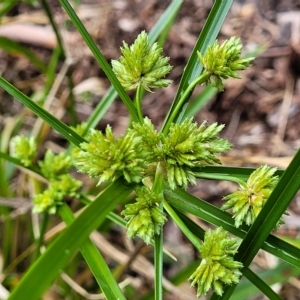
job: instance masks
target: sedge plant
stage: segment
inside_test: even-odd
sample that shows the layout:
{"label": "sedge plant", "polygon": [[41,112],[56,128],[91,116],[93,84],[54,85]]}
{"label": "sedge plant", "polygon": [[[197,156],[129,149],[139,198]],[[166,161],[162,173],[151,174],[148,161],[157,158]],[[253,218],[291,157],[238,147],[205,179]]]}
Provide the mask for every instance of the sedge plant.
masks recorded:
{"label": "sedge plant", "polygon": [[[195,87],[199,85],[213,86],[222,92],[228,78],[241,78],[239,72],[250,66],[254,57],[242,58],[242,41],[234,36],[224,41],[213,40],[205,46],[196,47],[189,62],[176,97],[162,127],[157,129],[151,120],[143,114],[142,94],[166,87],[173,83],[167,77],[172,68],[160,45],[152,42],[145,31],[141,32],[130,47],[125,41],[121,49],[121,56],[111,62],[111,69],[99,51],[95,49],[93,42],[68,2],[60,1],[98,60],[130,112],[132,122],[123,135],[116,137],[109,124],[103,133],[92,126],[93,121],[71,128],[53,117],[8,83],[1,77],[0,85],[31,109],[76,146],[56,154],[49,149],[39,161],[37,153],[38,144],[34,138],[17,135],[12,142],[12,156],[1,154],[6,159],[39,174],[45,181],[42,191],[36,190],[32,198],[33,213],[48,215],[59,214],[68,226],[27,272],[17,287],[13,290],[9,299],[14,300],[30,291],[32,299],[38,299],[68,262],[76,250],[80,250],[107,299],[126,299],[103,258],[88,237],[108,216],[118,224],[126,226],[128,238],[139,238],[147,244],[153,244],[155,249],[155,277],[154,300],[162,299],[163,226],[171,218],[199,253],[200,262],[186,278],[196,290],[195,298],[210,293],[212,299],[228,299],[244,274],[269,297],[278,298],[268,285],[256,276],[248,267],[258,250],[263,248],[298,268],[300,256],[296,248],[270,235],[271,230],[283,223],[282,215],[300,185],[295,179],[300,170],[297,164],[300,154],[296,155],[293,162],[281,178],[276,168],[264,165],[255,170],[221,167],[220,155],[233,147],[231,143],[220,136],[224,125],[205,121],[198,125],[193,117],[183,118],[185,108]],[[189,186],[197,184],[200,178],[235,181],[239,186],[237,191],[223,197],[224,205],[218,209],[194,197],[187,192]],[[99,190],[99,195],[92,201],[81,191],[83,183],[70,174],[70,168],[74,168],[80,173],[85,173],[92,179],[96,179],[95,188]],[[79,216],[75,218],[65,201],[75,198],[87,206]],[[224,18],[230,5],[221,1],[212,9],[214,22],[220,27],[222,22],[218,23],[218,14]],[[191,213],[215,225],[206,232],[187,217],[186,213]],[[200,37],[202,42],[213,31],[210,16],[204,32]],[[123,205],[120,215],[116,216],[112,211],[117,204]],[[42,282],[38,279],[41,269],[48,273]],[[136,92],[132,101],[127,94],[128,90]],[[123,204],[130,194],[134,195],[134,200]],[[258,230],[259,222],[263,221],[267,226]],[[283,187],[289,187],[288,197],[284,194]],[[194,72],[193,66],[201,67],[199,72]],[[34,290],[32,282],[40,282]],[[48,259],[55,259],[52,265]],[[279,245],[284,251],[278,250]]]}

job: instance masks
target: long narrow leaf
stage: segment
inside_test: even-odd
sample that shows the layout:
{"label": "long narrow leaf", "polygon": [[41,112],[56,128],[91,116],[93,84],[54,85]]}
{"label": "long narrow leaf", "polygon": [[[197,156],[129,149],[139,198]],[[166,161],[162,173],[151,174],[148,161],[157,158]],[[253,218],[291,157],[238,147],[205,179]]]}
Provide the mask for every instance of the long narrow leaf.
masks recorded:
{"label": "long narrow leaf", "polygon": [[[247,279],[248,279],[258,288],[267,296],[271,299],[282,299],[270,288],[271,287],[267,284],[250,270],[249,268],[245,268],[244,270],[244,274]],[[202,240],[204,239],[204,230],[190,219],[184,214],[177,210],[176,211],[182,220],[185,224],[196,236]]]}
{"label": "long narrow leaf", "polygon": [[[244,225],[237,229],[234,225],[234,221],[231,215],[204,201],[204,200],[197,198],[186,192],[180,189],[176,189],[175,191],[167,190],[165,192],[165,196],[168,202],[176,208],[183,211],[193,214],[206,221],[217,226],[222,226],[226,230],[235,235],[241,238],[244,238],[249,228],[248,226]],[[261,248],[293,265],[294,265],[300,268],[299,249],[279,239],[274,236],[270,235],[263,244]]]}
{"label": "long narrow leaf", "polygon": [[[250,228],[247,234],[243,240],[239,248],[239,252],[235,256],[236,260],[241,261],[246,268],[249,265],[260,248],[280,218],[284,213],[289,204],[292,200],[300,187],[300,150],[298,150],[292,161],[281,177],[276,187],[275,188],[253,224]],[[236,286],[236,284],[225,290],[222,299],[229,299]],[[300,261],[300,250],[298,250],[298,261]],[[220,299],[217,295],[212,299]]]}
{"label": "long narrow leaf", "polygon": [[45,63],[33,52],[28,48],[21,45],[9,39],[4,37],[0,37],[0,48],[1,48],[6,51],[6,52],[15,54],[17,53],[27,57],[27,59],[37,67],[44,73],[45,73],[47,68]]}
{"label": "long narrow leaf", "polygon": [[[181,0],[173,0],[171,4],[167,8],[152,28],[149,33],[149,42],[151,46],[154,43],[165,28],[172,19],[174,19],[183,1]],[[113,86],[111,86],[93,111],[87,122],[88,124],[88,128],[92,128],[95,127],[105,114],[113,102],[116,98],[118,94]]]}
{"label": "long narrow leaf", "polygon": [[[214,42],[217,36],[227,14],[232,4],[232,0],[219,0],[214,2],[214,4],[207,19],[205,24],[201,32],[187,64],[185,67],[175,99],[172,105],[166,118],[162,130],[167,122],[173,110],[177,105],[179,100],[184,92],[192,81],[193,81],[201,74],[203,67],[200,63],[197,54],[197,50],[204,54],[208,46]],[[183,117],[184,109],[182,109],[181,114],[177,117],[177,121],[180,121],[180,118]]]}
{"label": "long narrow leaf", "polygon": [[[115,299],[126,300],[120,288],[108,267],[104,259],[99,251],[88,237],[87,239],[80,247],[81,252],[85,260],[89,266],[95,278],[107,299]],[[59,210],[60,215],[67,225],[70,225],[75,219],[75,217],[70,209],[67,205],[63,205]]]}
{"label": "long narrow leaf", "polygon": [[139,121],[136,109],[133,103],[127,94],[106,60],[90,35],[86,29],[70,4],[67,0],[58,0],[66,11],[74,25],[77,29],[92,52],[95,58],[99,64],[102,68],[109,80],[116,90],[123,102],[126,106],[132,117],[133,121]]}
{"label": "long narrow leaf", "polygon": [[0,77],[0,86],[19,101],[35,113],[35,114],[46,122],[68,140],[75,145],[79,147],[80,143],[84,142],[85,140],[65,124],[53,116],[45,110],[39,106],[28,97],[8,82],[2,77]]}
{"label": "long narrow leaf", "polygon": [[[8,300],[17,300],[24,299],[24,295],[30,295],[30,300],[36,300],[40,298],[45,291],[57,276],[59,272],[70,260],[74,254],[82,244],[88,237],[90,233],[102,223],[108,213],[120,202],[129,195],[132,190],[132,187],[126,186],[124,180],[121,178],[114,182],[83,211],[70,226],[68,226],[54,242],[49,246],[44,254],[34,263],[14,290]],[[43,273],[41,277],[41,269]]]}

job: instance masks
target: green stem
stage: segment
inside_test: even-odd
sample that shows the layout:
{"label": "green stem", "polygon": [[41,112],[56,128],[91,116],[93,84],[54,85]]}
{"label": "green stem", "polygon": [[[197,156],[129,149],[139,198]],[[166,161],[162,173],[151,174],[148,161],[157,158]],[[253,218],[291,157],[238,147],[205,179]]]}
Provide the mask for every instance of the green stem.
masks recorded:
{"label": "green stem", "polygon": [[203,172],[194,172],[194,174],[196,178],[209,179],[223,181],[228,181],[235,182],[244,187],[248,187],[247,186],[246,182],[236,177],[226,175],[216,174],[210,174]]}
{"label": "green stem", "polygon": [[201,243],[199,241],[193,233],[189,230],[185,224],[179,217],[165,199],[163,202],[164,209],[166,210],[173,220],[185,235],[196,248],[196,249],[200,250]]}
{"label": "green stem", "polygon": [[[162,280],[163,276],[163,232],[161,227],[160,234],[158,235],[156,234],[154,238],[155,248],[154,256],[155,274],[154,293],[155,291],[155,300],[162,300],[163,292]],[[162,210],[162,206],[160,204],[160,206]]]}
{"label": "green stem", "polygon": [[141,106],[141,102],[142,88],[141,84],[139,84],[137,90],[136,89],[135,100],[135,104],[137,111],[138,117],[141,124],[143,124],[143,116]]}
{"label": "green stem", "polygon": [[62,39],[57,26],[53,17],[53,15],[49,6],[46,0],[41,0],[41,3],[48,17],[52,27],[56,36],[57,40],[61,53],[61,54],[65,59],[65,53],[62,41]]}
{"label": "green stem", "polygon": [[183,105],[188,97],[189,97],[196,85],[204,83],[211,75],[209,72],[205,71],[203,74],[198,77],[193,81],[191,83],[187,88],[180,99],[179,100],[176,106],[172,112],[165,125],[162,130],[163,134],[167,134],[170,126],[173,121],[174,121]]}
{"label": "green stem", "polygon": [[47,226],[49,218],[48,212],[44,212],[42,215],[42,224],[41,222],[39,237],[37,241],[36,251],[35,256],[35,260],[37,260],[41,253],[41,248],[43,244],[44,236]]}

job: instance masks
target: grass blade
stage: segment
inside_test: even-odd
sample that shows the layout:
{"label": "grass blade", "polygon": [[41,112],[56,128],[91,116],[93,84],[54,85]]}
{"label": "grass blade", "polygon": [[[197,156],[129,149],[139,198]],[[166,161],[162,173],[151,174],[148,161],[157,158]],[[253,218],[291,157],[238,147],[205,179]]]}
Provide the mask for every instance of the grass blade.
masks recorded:
{"label": "grass blade", "polygon": [[19,53],[26,57],[28,60],[38,68],[39,68],[42,73],[46,73],[47,67],[45,63],[35,55],[35,53],[30,50],[29,49],[29,48],[23,46],[9,39],[4,37],[0,37],[0,48],[11,54],[14,54]]}
{"label": "grass blade", "polygon": [[120,178],[114,182],[102,193],[76,218],[47,249],[43,255],[34,263],[14,290],[8,300],[17,300],[24,299],[24,295],[30,295],[31,300],[38,300],[56,277],[61,269],[65,266],[85,240],[87,239],[90,233],[102,223],[106,216],[114,207],[131,193],[132,187],[125,185],[125,181]]}
{"label": "grass blade", "polygon": [[[79,247],[83,256],[94,276],[100,287],[105,295],[107,299],[116,299],[125,300],[125,298],[115,279],[101,254],[97,248],[92,242],[89,238]],[[75,217],[70,209],[67,205],[62,205],[64,206],[60,207],[58,212],[66,224],[69,225],[75,220]]]}
{"label": "grass blade", "polygon": [[39,106],[28,97],[8,82],[2,77],[0,77],[0,86],[19,101],[35,113],[35,114],[46,122],[68,140],[75,145],[79,147],[80,143],[84,142],[85,140],[65,124],[53,116],[45,110]]}
{"label": "grass blade", "polygon": [[95,58],[99,64],[102,68],[109,80],[114,87],[120,97],[131,115],[133,120],[138,122],[139,121],[136,109],[132,101],[127,94],[119,81],[116,77],[110,66],[86,29],[68,1],[66,0],[59,0],[59,1],[69,16],[74,25],[83,38],[85,42],[92,52]]}
{"label": "grass blade", "polygon": [[[253,224],[250,228],[247,234],[243,240],[239,248],[239,252],[236,254],[235,259],[242,262],[246,268],[249,265],[260,248],[280,218],[284,213],[289,204],[296,194],[300,187],[300,183],[299,179],[300,175],[300,151],[299,149],[292,161],[281,177],[276,187],[275,188]],[[225,289],[222,299],[229,299],[237,285],[235,285]],[[300,261],[300,252],[298,249],[298,261]],[[219,297],[215,297],[212,299],[220,299]]]}
{"label": "grass blade", "polygon": [[[296,277],[300,275],[300,269],[292,266],[283,262],[274,268],[264,271],[258,274],[261,280],[263,280],[267,284],[271,286],[273,284],[286,282],[290,277]],[[229,300],[235,300],[246,299],[250,296],[257,296],[260,291],[247,280],[243,279],[237,287],[235,291]],[[272,300],[273,298],[268,297]]]}
{"label": "grass blade", "polygon": [[198,95],[196,97],[193,101],[188,104],[190,105],[188,105],[184,115],[184,119],[186,118],[195,116],[207,103],[211,101],[212,98],[216,95],[218,91],[215,87],[211,86],[206,86],[203,91]]}
{"label": "grass blade", "polygon": [[[249,280],[267,296],[271,299],[282,299],[270,288],[271,287],[267,284],[260,278],[256,275],[248,268],[247,267],[244,271],[244,273],[245,277]],[[182,220],[185,224],[193,233],[197,237],[202,240],[204,239],[204,230],[189,218],[189,217],[177,210],[176,211]],[[246,299],[251,294],[248,294],[247,297],[242,297],[239,299]]]}
{"label": "grass blade", "polygon": [[[171,4],[167,8],[150,31],[148,36],[150,45],[152,45],[163,31],[170,21],[174,19],[183,1],[179,0],[173,0]],[[111,86],[93,111],[87,122],[88,124],[88,128],[94,128],[102,118],[118,95],[114,87]]]}
{"label": "grass blade", "polygon": [[[204,201],[204,200],[197,198],[186,192],[180,189],[173,190],[175,191],[167,190],[165,192],[165,198],[171,205],[180,210],[193,214],[206,221],[217,226],[222,226],[226,230],[235,235],[241,238],[245,237],[249,227],[243,224],[239,229],[234,226],[234,221],[231,215]],[[274,236],[270,235],[263,244],[261,248],[270,253],[282,259],[291,264],[300,268],[300,261],[299,257],[300,253],[299,249],[279,239]]]}
{"label": "grass blade", "polygon": [[[208,46],[214,42],[217,36],[227,14],[232,4],[232,0],[219,0],[215,1],[213,6],[198,39],[183,73],[176,96],[174,100],[163,125],[162,130],[163,130],[167,123],[170,115],[177,105],[182,95],[192,81],[194,81],[201,73],[203,68],[199,61],[197,54],[197,50],[204,54]],[[183,117],[184,110],[183,108],[181,114],[177,117],[177,121],[180,121],[181,117]]]}

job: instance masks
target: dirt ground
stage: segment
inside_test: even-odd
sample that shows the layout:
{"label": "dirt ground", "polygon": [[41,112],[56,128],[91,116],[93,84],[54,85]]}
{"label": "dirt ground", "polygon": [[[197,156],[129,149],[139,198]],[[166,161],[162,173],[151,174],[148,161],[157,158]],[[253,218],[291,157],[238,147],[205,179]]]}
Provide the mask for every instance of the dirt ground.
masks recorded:
{"label": "dirt ground", "polygon": [[[228,80],[225,86],[225,91],[215,96],[195,117],[198,122],[205,120],[222,123],[226,125],[222,135],[231,141],[235,147],[222,159],[225,165],[246,166],[258,166],[265,163],[284,170],[300,146],[300,0],[235,0],[219,36],[220,41],[235,36],[242,38],[245,54],[258,53],[252,66],[241,73],[242,79]],[[142,30],[149,32],[170,1],[147,0],[149,1],[135,0],[122,1],[114,0],[85,0],[77,7],[78,14],[108,60],[119,58],[123,39],[130,45]],[[143,112],[150,117],[157,126],[161,125],[176,92],[185,65],[212,5],[212,0],[185,0],[165,43],[164,52],[169,58],[173,69],[168,77],[174,81],[170,87],[146,95],[143,104]],[[65,67],[72,72],[77,116],[82,121],[86,120],[109,86],[108,82],[79,35],[67,21],[67,17],[57,1],[50,0],[51,8],[55,14],[55,20],[60,26],[69,60],[61,62],[56,77],[57,82]],[[22,2],[3,18],[0,27],[0,35],[19,42],[33,50],[44,61],[49,62],[53,50],[57,44],[54,34],[50,28],[48,19],[38,4],[33,8]],[[25,93],[34,97],[38,100],[45,83],[38,71],[25,57],[0,50],[0,74]],[[26,116],[22,130],[29,130],[34,116],[24,111],[21,105],[0,89],[0,130],[2,130],[9,119],[18,114]],[[190,190],[197,196],[217,204],[226,193],[233,190],[236,186],[224,182],[210,184],[200,182]],[[128,121],[128,113],[119,99],[114,103],[97,127],[102,130],[109,122],[117,133],[122,133]],[[296,196],[289,209],[290,214],[280,232],[299,238],[300,218],[300,197]],[[51,111],[65,122],[69,122],[66,110],[61,103],[65,103],[68,96],[65,91],[67,83],[63,76],[55,93]],[[281,296],[285,299],[300,299],[300,281],[294,278],[280,289]],[[166,228],[166,243],[168,243],[168,232],[172,232],[172,242],[178,238],[180,245],[179,250],[193,255],[192,249],[183,242],[180,234],[170,222]],[[48,137],[52,143],[61,144],[57,134],[53,133]],[[269,261],[265,257],[255,262],[265,264],[262,268],[268,266]],[[197,87],[193,97],[200,93],[203,87]],[[164,299],[177,299],[173,296]],[[172,267],[167,273],[173,273]]]}

